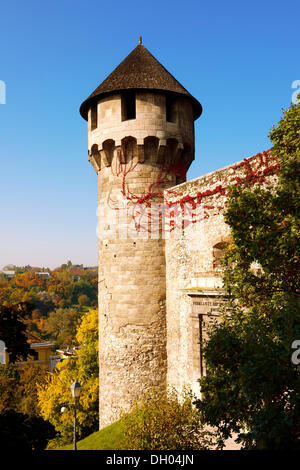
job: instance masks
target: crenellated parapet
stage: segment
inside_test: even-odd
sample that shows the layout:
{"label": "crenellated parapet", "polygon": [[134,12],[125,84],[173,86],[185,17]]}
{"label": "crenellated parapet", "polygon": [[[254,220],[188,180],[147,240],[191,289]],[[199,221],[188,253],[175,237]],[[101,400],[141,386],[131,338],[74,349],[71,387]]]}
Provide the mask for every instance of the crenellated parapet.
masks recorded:
{"label": "crenellated parapet", "polygon": [[[97,174],[102,168],[111,166],[114,157],[119,158],[132,158],[139,163],[150,162],[155,165],[163,166],[180,164],[187,171],[194,158],[194,133],[193,110],[192,105],[186,97],[173,97],[172,106],[173,114],[168,114],[168,98],[165,94],[154,92],[136,92],[132,97],[135,118],[122,120],[122,109],[126,104],[122,103],[122,94],[115,95],[103,98],[98,102],[94,111],[90,109],[88,113],[88,133],[89,159]],[[167,120],[172,118],[172,122]]]}
{"label": "crenellated parapet", "polygon": [[188,142],[183,143],[174,138],[164,139],[160,139],[154,136],[148,136],[143,139],[138,140],[133,136],[126,136],[121,141],[120,145],[117,145],[115,140],[109,138],[100,145],[94,143],[88,153],[88,158],[97,174],[103,169],[111,166],[114,158],[121,163],[127,163],[131,159],[136,163],[146,163],[166,168],[172,166],[180,165],[186,172],[194,159],[194,150],[192,145]]}

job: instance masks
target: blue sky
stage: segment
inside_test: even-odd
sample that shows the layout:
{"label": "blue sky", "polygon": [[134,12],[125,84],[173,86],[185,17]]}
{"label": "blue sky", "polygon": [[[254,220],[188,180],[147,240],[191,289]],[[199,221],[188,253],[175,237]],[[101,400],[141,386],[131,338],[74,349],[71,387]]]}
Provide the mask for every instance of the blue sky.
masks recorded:
{"label": "blue sky", "polygon": [[75,263],[97,265],[96,213],[97,197],[97,177],[87,159],[87,128],[78,111],[79,105],[130,52],[138,44],[138,36],[142,34],[144,46],[203,104],[203,114],[196,123],[196,159],[187,175],[190,179],[234,162],[270,147],[267,132],[281,117],[282,108],[288,107],[293,92],[292,81],[300,80],[299,59],[299,3],[295,1],[219,1],[137,1],[53,0],[47,3],[33,0],[6,1],[1,2],[0,23],[0,79],[6,83],[6,105],[0,104],[0,193],[1,209],[0,268],[9,263],[20,265],[26,264],[55,267],[70,259]]}

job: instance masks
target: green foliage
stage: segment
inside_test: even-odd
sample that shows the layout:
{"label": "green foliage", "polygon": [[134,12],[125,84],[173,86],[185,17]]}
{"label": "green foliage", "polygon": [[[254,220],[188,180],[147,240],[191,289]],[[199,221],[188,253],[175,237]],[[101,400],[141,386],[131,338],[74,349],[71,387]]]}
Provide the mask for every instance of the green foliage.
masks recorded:
{"label": "green foliage", "polygon": [[17,411],[17,406],[18,406],[21,394],[18,386],[19,378],[19,371],[17,367],[11,364],[5,365],[0,365],[0,394],[1,398],[0,409],[0,413],[6,410],[12,409]]}
{"label": "green foliage", "polygon": [[[73,399],[71,395],[70,386],[77,377],[82,387],[82,391],[77,406],[77,424],[78,438],[83,437],[98,429],[98,407],[99,385],[98,377],[99,373],[98,358],[98,314],[97,310],[90,310],[83,317],[77,331],[76,338],[79,345],[79,348],[75,356],[65,360],[57,365],[57,371],[49,375],[45,383],[38,386],[38,402],[42,416],[53,424],[60,437],[49,445],[56,447],[59,444],[69,443],[72,439],[73,425]],[[60,412],[62,407],[66,408],[64,413]]]}
{"label": "green foliage", "polygon": [[[75,304],[79,303],[79,305],[89,305],[93,302],[95,306],[95,300],[96,302],[97,298],[95,287],[90,281],[89,279],[81,279],[73,283],[71,296],[71,300],[73,304]],[[78,299],[82,296],[85,300],[85,304],[84,302],[81,304]]]}
{"label": "green foliage", "polygon": [[[238,433],[240,441],[245,448],[283,449],[299,447],[300,427],[300,370],[291,360],[293,340],[300,339],[299,267],[300,253],[299,198],[300,180],[300,105],[291,105],[277,126],[273,128],[270,136],[274,144],[273,152],[280,160],[280,172],[277,188],[231,188],[225,219],[230,226],[233,240],[227,251],[224,262],[224,283],[226,291],[231,297],[220,324],[213,327],[204,352],[209,374],[200,380],[203,397],[197,404],[205,421],[216,428],[221,439],[225,439],[234,432]],[[261,268],[258,272],[253,269],[254,263]]]}
{"label": "green foliage", "polygon": [[55,347],[76,346],[75,333],[78,322],[88,307],[97,307],[97,270],[93,268],[83,268],[83,266],[74,266],[69,262],[52,271],[48,270],[50,277],[41,277],[37,271],[46,271],[41,269],[28,267],[22,268],[13,268],[17,272],[11,280],[4,276],[0,276],[0,304],[4,307],[16,306],[21,303],[31,304],[31,310],[25,319],[26,329],[44,339],[55,340]]}
{"label": "green foliage", "polygon": [[8,410],[12,410],[16,412],[23,413],[29,416],[39,416],[40,412],[37,401],[37,384],[42,384],[45,380],[48,372],[43,368],[36,365],[26,363],[22,366],[13,364],[1,365],[0,368],[0,394],[1,398],[0,409],[0,414]]}
{"label": "green foliage", "polygon": [[86,294],[82,294],[78,296],[78,302],[80,306],[88,306],[90,302],[89,299],[89,298]]}
{"label": "green foliage", "polygon": [[38,385],[44,384],[46,380],[49,373],[46,369],[36,364],[25,364],[21,366],[14,366],[19,368],[19,378],[18,387],[20,391],[21,396],[15,410],[25,414],[29,416],[33,416],[40,417],[40,409],[38,405],[37,394],[37,389]]}
{"label": "green foliage", "polygon": [[[170,392],[166,397],[148,397],[133,406],[131,412],[124,415],[120,420],[105,428],[92,434],[78,442],[77,446],[78,450],[169,450],[207,449],[213,446],[212,434],[207,431],[205,433],[200,422],[199,414],[192,404],[192,399],[191,395],[187,393],[180,403],[175,392]],[[60,447],[61,450],[72,450],[72,445]],[[59,441],[55,441],[51,448],[57,448]]]}
{"label": "green foliage", "polygon": [[44,326],[44,331],[49,334],[51,338],[55,340],[55,344],[56,348],[65,347],[70,346],[75,344],[76,330],[79,324],[82,317],[82,313],[78,309],[74,308],[59,308],[51,312]]}
{"label": "green foliage", "polygon": [[207,449],[212,446],[212,440],[209,432],[203,430],[200,420],[199,414],[192,404],[192,396],[187,392],[181,400],[173,390],[162,396],[149,396],[137,403],[130,412],[124,416],[122,420],[124,431],[124,448],[132,450],[192,450]]}

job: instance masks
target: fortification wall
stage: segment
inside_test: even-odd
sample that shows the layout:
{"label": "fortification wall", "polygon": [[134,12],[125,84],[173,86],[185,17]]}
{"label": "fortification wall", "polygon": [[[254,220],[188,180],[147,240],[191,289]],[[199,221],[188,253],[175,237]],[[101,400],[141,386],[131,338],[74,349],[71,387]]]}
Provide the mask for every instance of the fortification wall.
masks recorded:
{"label": "fortification wall", "polygon": [[279,165],[272,156],[271,151],[266,151],[227,167],[185,183],[165,191],[165,204],[174,210],[175,216],[173,228],[166,240],[166,280],[167,344],[167,356],[168,360],[167,383],[180,391],[186,386],[193,389],[195,393],[199,395],[199,347],[196,342],[199,335],[198,311],[200,307],[195,308],[193,300],[198,295],[198,305],[205,304],[217,305],[216,299],[223,294],[220,267],[218,261],[220,254],[230,239],[230,230],[223,217],[228,191],[228,186],[233,185],[257,184],[272,188],[276,182],[276,173]]}

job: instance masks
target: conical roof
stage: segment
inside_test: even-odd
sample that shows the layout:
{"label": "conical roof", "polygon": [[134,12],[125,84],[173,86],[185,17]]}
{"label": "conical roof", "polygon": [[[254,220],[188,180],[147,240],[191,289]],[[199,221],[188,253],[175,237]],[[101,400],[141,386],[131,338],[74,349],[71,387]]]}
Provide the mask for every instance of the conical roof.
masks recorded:
{"label": "conical roof", "polygon": [[83,118],[87,120],[88,110],[94,102],[104,95],[111,94],[117,91],[122,91],[130,89],[135,90],[151,90],[168,92],[186,96],[191,99],[194,111],[194,119],[196,119],[202,114],[202,106],[160,63],[147,49],[141,42],[100,85],[96,89],[81,105],[80,112]]}

